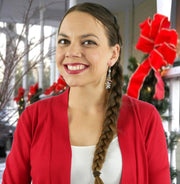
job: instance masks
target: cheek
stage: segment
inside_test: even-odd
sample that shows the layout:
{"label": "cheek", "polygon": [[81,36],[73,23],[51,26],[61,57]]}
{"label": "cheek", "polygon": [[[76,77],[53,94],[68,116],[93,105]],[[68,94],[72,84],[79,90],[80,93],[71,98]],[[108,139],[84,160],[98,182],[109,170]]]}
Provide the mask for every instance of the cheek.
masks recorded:
{"label": "cheek", "polygon": [[61,52],[60,49],[56,49],[56,56],[55,54],[56,58],[55,56],[57,67],[59,68],[60,67],[62,63],[64,58],[62,50]]}
{"label": "cheek", "polygon": [[90,64],[95,65],[93,64],[98,64],[101,59],[101,56],[99,55],[101,55],[99,51],[95,50],[90,50],[92,51],[88,51],[84,52],[84,54],[86,58],[90,63]]}
{"label": "cheek", "polygon": [[102,51],[92,53],[91,55],[90,53],[88,60],[91,61],[92,66],[96,68],[93,69],[101,68],[104,69],[102,68],[107,68],[107,64],[108,60],[107,52],[105,50],[105,52],[101,50]]}

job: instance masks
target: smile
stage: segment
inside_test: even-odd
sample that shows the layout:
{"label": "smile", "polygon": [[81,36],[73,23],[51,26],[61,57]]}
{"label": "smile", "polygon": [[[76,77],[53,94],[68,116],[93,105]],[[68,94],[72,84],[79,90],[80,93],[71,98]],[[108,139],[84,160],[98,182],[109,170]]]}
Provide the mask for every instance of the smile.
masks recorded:
{"label": "smile", "polygon": [[87,67],[84,65],[76,65],[78,66],[67,65],[68,70],[72,70],[73,71],[77,70],[81,70]]}
{"label": "smile", "polygon": [[75,63],[71,64],[65,64],[64,67],[67,73],[70,74],[76,74],[80,73],[84,71],[88,68],[88,65],[81,64]]}

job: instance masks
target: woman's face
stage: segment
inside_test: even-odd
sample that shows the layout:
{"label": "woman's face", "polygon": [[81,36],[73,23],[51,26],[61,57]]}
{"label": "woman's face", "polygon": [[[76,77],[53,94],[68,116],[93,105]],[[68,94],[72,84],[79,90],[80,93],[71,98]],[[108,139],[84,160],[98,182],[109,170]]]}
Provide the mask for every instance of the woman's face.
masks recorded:
{"label": "woman's face", "polygon": [[108,66],[112,66],[116,62],[119,55],[119,46],[118,44],[112,47],[109,46],[107,37],[104,26],[94,17],[86,13],[75,11],[68,14],[64,19],[59,30],[58,36],[58,40],[56,52],[56,58],[57,66],[61,75],[62,75],[67,83],[70,87],[78,87],[88,85],[92,85],[94,88],[98,85],[104,85],[106,77]]}

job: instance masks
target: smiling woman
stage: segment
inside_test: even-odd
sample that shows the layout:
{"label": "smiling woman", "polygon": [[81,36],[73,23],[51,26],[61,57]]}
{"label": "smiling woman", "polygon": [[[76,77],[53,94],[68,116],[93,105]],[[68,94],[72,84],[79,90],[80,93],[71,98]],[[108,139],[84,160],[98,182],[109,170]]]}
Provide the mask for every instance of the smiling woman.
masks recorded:
{"label": "smiling woman", "polygon": [[[87,13],[77,11],[71,13],[66,16],[61,24],[59,31],[58,38],[58,43],[56,51],[56,60],[58,68],[61,74],[62,74],[69,86],[74,86],[78,85],[83,86],[83,85],[92,84],[88,87],[94,88],[94,86],[99,85],[104,86],[108,66],[113,66],[117,59],[119,55],[119,45],[117,44],[112,47],[110,47],[108,43],[108,39],[106,35],[105,30],[101,22],[98,21],[92,16]],[[81,71],[78,67],[82,67]],[[81,19],[81,22],[77,21]],[[79,75],[72,75],[77,74]]]}
{"label": "smiling woman", "polygon": [[122,43],[116,18],[111,12],[99,4],[87,3],[83,3],[75,6],[68,10],[59,26],[56,54],[56,62],[59,70],[69,87],[60,95],[35,103],[27,108],[20,117],[14,137],[14,141],[11,152],[8,157],[6,167],[3,178],[3,184],[19,183],[24,184],[33,182],[33,184],[57,184],[61,183],[66,184],[113,184],[157,184],[161,183],[166,184],[170,184],[170,177],[166,143],[163,129],[160,117],[155,108],[151,105],[134,99],[122,94],[123,79],[122,69],[120,63],[121,47]]}

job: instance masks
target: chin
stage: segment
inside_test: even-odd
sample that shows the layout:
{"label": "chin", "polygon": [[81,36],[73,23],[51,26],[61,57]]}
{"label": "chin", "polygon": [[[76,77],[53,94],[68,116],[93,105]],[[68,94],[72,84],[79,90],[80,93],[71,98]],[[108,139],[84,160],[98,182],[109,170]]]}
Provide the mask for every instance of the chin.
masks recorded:
{"label": "chin", "polygon": [[80,87],[84,86],[84,82],[82,80],[74,79],[76,78],[71,78],[67,77],[67,79],[65,76],[65,80],[68,86],[71,87]]}
{"label": "chin", "polygon": [[80,85],[80,84],[76,82],[70,81],[67,80],[66,83],[67,83],[69,87],[79,87]]}

